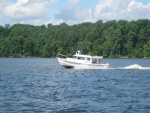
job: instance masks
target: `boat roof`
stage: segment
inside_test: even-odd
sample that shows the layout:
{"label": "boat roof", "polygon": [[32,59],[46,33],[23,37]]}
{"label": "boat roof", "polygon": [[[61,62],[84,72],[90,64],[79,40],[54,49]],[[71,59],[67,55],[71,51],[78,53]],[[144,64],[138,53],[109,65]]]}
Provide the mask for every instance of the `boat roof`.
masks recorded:
{"label": "boat roof", "polygon": [[84,57],[97,58],[103,58],[103,56],[93,56],[89,55],[77,54],[72,55],[75,56],[80,57]]}

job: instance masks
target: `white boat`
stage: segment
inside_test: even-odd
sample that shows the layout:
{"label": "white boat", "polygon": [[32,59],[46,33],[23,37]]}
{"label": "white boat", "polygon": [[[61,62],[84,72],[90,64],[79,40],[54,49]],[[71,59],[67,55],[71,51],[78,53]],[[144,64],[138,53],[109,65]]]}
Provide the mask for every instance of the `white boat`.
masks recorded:
{"label": "white boat", "polygon": [[59,57],[57,57],[59,63],[63,66],[67,68],[82,69],[106,69],[110,66],[109,65],[108,63],[104,64],[102,62],[103,56],[93,56],[80,54],[80,51],[77,51],[76,54],[73,55],[73,58],[68,58],[64,55],[59,55]]}

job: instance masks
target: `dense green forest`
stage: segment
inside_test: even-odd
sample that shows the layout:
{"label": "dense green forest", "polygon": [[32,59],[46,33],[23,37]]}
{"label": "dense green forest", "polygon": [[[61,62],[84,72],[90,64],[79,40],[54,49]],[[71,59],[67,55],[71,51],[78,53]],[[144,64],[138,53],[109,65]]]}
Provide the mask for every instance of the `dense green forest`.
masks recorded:
{"label": "dense green forest", "polygon": [[50,24],[46,25],[36,26],[24,24],[15,24],[11,26],[8,23],[4,26],[0,26],[0,57],[54,57],[61,53],[70,56],[78,50],[82,50],[80,51],[85,54],[98,55],[102,55],[105,57],[117,58],[118,57],[150,57],[150,20],[146,19],[141,19],[143,20],[131,21],[122,20],[116,21],[115,20],[104,22],[100,20],[94,23],[87,22],[75,25],[68,25],[65,23],[58,25],[54,25]]}

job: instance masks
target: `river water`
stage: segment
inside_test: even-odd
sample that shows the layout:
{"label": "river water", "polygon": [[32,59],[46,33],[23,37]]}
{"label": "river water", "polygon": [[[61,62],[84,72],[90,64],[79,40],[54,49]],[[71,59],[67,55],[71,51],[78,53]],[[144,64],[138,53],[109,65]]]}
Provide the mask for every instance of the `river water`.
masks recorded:
{"label": "river water", "polygon": [[67,69],[61,66],[55,58],[0,58],[0,113],[150,113],[150,59],[104,59],[103,63],[110,63],[110,69],[98,70],[81,70]]}

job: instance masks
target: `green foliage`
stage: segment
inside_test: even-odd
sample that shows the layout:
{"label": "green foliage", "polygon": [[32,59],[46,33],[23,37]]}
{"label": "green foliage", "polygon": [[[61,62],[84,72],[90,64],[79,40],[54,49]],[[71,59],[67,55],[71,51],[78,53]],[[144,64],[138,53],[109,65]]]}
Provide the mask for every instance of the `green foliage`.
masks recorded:
{"label": "green foliage", "polygon": [[0,57],[54,57],[61,53],[70,56],[76,52],[77,50],[81,50],[82,54],[100,55],[113,58],[120,57],[140,57],[138,58],[146,57],[150,57],[150,20],[146,19],[142,19],[135,21],[130,21],[123,20],[115,21],[115,20],[104,22],[104,23],[100,20],[94,23],[87,22],[75,25],[70,26],[65,23],[59,25],[55,25],[49,24],[46,27],[45,25],[37,26],[22,24],[16,24],[12,26],[6,23],[5,27],[0,26]]}

